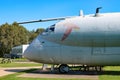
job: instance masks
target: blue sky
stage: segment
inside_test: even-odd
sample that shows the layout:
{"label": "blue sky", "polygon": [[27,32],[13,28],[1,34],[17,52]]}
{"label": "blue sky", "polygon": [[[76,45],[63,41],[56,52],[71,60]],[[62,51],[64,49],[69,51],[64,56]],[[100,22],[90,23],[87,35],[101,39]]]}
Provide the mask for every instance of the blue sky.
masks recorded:
{"label": "blue sky", "polygon": [[[99,6],[103,7],[101,11],[100,11],[101,13],[114,12],[120,12],[120,0],[0,0],[0,23],[1,25],[7,22],[11,24],[12,23],[15,21],[20,22],[25,21],[36,20],[50,18],[62,17],[69,16],[75,16],[79,15],[79,11],[82,9],[83,10],[85,15],[90,14],[94,14],[95,12],[96,7],[100,7]],[[24,26],[29,30],[36,30],[38,28],[45,28],[57,22],[43,22],[45,23],[40,23],[28,24],[22,25]]]}

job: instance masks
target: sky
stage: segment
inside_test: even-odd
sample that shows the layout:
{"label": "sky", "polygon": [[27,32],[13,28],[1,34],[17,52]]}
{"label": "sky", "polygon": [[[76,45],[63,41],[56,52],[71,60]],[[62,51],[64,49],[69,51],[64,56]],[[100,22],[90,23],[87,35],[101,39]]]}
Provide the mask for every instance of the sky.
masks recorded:
{"label": "sky", "polygon": [[[16,22],[20,22],[27,21],[43,19],[52,18],[62,17],[71,16],[78,16],[80,10],[83,10],[84,14],[84,15],[93,14],[95,13],[95,9],[98,7],[104,7],[99,11],[102,13],[116,12],[120,12],[120,0],[0,0],[0,25],[1,25],[7,22],[7,23],[11,24],[16,21]],[[35,23],[29,24],[25,24],[23,25],[26,29],[31,31],[32,30],[36,30],[38,28],[46,28],[55,23],[59,21],[53,21],[51,22]]]}

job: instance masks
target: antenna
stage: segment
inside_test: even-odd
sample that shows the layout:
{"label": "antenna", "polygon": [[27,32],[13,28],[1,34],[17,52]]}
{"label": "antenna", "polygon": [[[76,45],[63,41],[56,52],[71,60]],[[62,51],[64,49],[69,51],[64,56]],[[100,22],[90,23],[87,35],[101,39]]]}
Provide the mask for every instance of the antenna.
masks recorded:
{"label": "antenna", "polygon": [[80,12],[79,16],[83,16],[82,17],[84,16],[83,10],[80,10]]}
{"label": "antenna", "polygon": [[100,7],[96,8],[95,18],[96,17],[100,16],[99,15],[99,10],[103,8],[101,7]]}
{"label": "antenna", "polygon": [[58,17],[60,18],[56,18],[44,19],[36,20],[23,22],[19,22],[18,24],[25,24],[32,23],[41,22],[54,21],[61,20],[65,20],[67,18],[72,18],[70,17]]}
{"label": "antenna", "polygon": [[23,22],[17,23],[20,24],[26,24],[31,23],[42,22],[53,21],[60,20],[64,20],[66,18],[52,18],[50,19],[43,19],[30,21]]}

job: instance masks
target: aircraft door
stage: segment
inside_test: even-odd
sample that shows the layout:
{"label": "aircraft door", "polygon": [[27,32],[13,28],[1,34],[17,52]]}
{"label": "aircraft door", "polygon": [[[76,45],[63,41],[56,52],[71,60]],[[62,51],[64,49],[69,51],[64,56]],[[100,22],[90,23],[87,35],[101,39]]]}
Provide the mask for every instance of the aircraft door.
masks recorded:
{"label": "aircraft door", "polygon": [[[105,53],[105,45],[104,41],[100,40],[94,40],[93,43],[92,50],[92,54],[95,55],[100,55]],[[103,42],[98,42],[101,41]]]}
{"label": "aircraft door", "polygon": [[104,52],[105,48],[103,47],[93,47],[92,49],[92,53],[93,55],[97,55],[104,54]]}
{"label": "aircraft door", "polygon": [[105,50],[105,54],[110,55],[120,55],[120,31],[116,31],[118,30],[114,31],[107,31],[105,34],[106,37],[105,42],[106,47]]}

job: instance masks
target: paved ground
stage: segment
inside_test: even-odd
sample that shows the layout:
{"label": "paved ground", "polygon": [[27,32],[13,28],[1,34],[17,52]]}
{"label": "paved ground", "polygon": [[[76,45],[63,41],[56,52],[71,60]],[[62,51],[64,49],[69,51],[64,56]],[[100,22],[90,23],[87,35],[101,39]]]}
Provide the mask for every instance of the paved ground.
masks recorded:
{"label": "paved ground", "polygon": [[13,68],[0,68],[0,77],[3,76],[16,73],[17,72],[23,71],[26,70],[33,68],[41,68],[39,67],[15,67]]}
{"label": "paved ground", "polygon": [[12,68],[0,68],[0,77],[3,76],[16,73],[17,72],[23,71],[26,70],[33,68],[37,68],[39,69],[38,70],[28,73],[23,74],[18,76],[19,77],[23,77],[38,78],[58,78],[71,79],[75,79],[73,78],[78,79],[87,79],[94,80],[98,80],[98,76],[96,72],[87,72],[75,71],[71,71],[67,74],[61,74],[57,71],[53,72],[47,70],[45,71],[44,69],[44,71],[40,69],[39,68],[41,67],[16,67]]}
{"label": "paved ground", "polygon": [[23,74],[18,76],[19,77],[24,77],[37,78],[58,78],[71,79],[85,79],[94,80],[98,80],[98,75],[95,75],[98,73],[94,72],[85,72],[75,71],[71,71],[67,74],[60,74],[58,71],[54,72],[47,71],[43,71],[39,69],[40,70],[38,70],[28,73]]}

